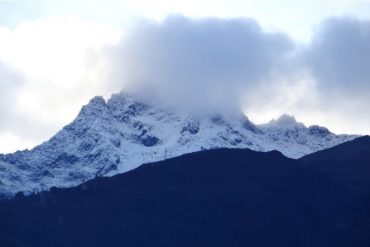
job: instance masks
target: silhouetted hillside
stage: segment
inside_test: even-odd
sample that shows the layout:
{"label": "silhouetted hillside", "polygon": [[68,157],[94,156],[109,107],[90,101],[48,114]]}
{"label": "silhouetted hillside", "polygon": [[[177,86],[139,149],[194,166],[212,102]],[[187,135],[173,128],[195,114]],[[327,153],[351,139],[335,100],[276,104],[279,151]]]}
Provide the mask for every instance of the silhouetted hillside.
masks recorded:
{"label": "silhouetted hillside", "polygon": [[[296,160],[290,159],[275,151],[266,153],[234,149],[221,149],[194,153],[156,163],[145,165],[127,173],[108,178],[96,178],[75,188],[65,189],[54,188],[50,192],[24,197],[18,195],[15,199],[1,203],[1,246],[137,246],[223,246],[227,247],[240,246],[266,247],[277,246],[326,246],[370,246],[370,207],[369,138],[361,138],[334,148]],[[348,158],[335,159],[339,155]]]}
{"label": "silhouetted hillside", "polygon": [[366,162],[370,162],[370,136],[364,136],[357,138],[352,141],[342,143],[333,147],[307,155],[300,159],[309,162],[323,161],[338,162],[352,162],[354,161],[363,163]]}

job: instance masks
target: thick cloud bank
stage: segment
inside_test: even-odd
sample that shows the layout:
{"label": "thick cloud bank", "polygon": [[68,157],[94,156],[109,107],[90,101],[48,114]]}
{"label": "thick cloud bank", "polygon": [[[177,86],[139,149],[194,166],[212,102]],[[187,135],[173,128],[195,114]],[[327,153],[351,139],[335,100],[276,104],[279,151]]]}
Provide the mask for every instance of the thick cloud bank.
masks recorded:
{"label": "thick cloud bank", "polygon": [[370,122],[370,116],[363,116],[364,111],[370,107],[370,22],[351,18],[333,18],[323,21],[314,32],[312,41],[307,45],[295,44],[286,34],[265,31],[252,19],[220,19],[214,18],[192,19],[181,16],[172,16],[159,23],[144,21],[128,32],[120,44],[108,50],[109,70],[112,80],[123,83],[125,90],[136,90],[160,97],[181,106],[190,106],[192,110],[212,107],[218,110],[242,107],[251,118],[264,121],[284,113],[294,114],[299,119],[309,124],[322,124],[334,127],[334,131],[365,133],[370,131],[366,124]]}
{"label": "thick cloud bank", "polygon": [[332,18],[323,22],[318,28],[309,47],[304,55],[306,61],[305,65],[309,70],[316,83],[320,97],[319,107],[323,114],[328,114],[333,116],[333,122],[337,119],[343,130],[347,129],[354,132],[370,134],[370,116],[369,112],[370,106],[370,21],[364,21],[353,18]]}
{"label": "thick cloud bank", "polygon": [[313,75],[319,81],[320,85],[325,92],[333,91],[337,93],[361,94],[365,93],[368,97],[370,94],[370,21],[361,21],[351,18],[333,18],[323,22],[316,33],[308,50],[307,59]]}
{"label": "thick cloud bank", "polygon": [[144,22],[140,25],[122,41],[121,45],[111,50],[116,71],[120,71],[118,79],[126,83],[126,88],[132,88],[151,93],[157,93],[163,98],[182,106],[191,106],[193,110],[208,106],[219,108],[229,106],[237,107],[242,96],[247,92],[253,91],[260,83],[269,79],[274,69],[279,66],[288,53],[293,47],[292,41],[285,35],[278,33],[265,33],[253,19],[223,19],[209,18],[193,20],[180,16],[171,16],[161,23]]}

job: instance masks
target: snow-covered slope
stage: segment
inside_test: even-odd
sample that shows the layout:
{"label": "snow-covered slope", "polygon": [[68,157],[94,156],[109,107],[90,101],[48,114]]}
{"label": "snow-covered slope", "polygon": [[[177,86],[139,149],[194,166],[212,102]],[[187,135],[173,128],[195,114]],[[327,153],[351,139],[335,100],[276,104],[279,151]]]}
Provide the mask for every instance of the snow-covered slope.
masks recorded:
{"label": "snow-covered slope", "polygon": [[83,107],[75,120],[65,127],[49,140],[31,150],[19,151],[12,154],[0,155],[0,194],[13,194],[19,191],[29,192],[47,189],[54,186],[63,187],[73,186],[96,176],[109,176],[131,170],[144,163],[160,160],[199,150],[223,147],[234,148],[247,148],[258,151],[278,150],[289,157],[295,158],[351,140],[357,136],[349,135],[336,135],[330,132],[325,128],[317,126],[306,127],[302,124],[297,122],[291,117],[286,115],[265,125],[256,126],[241,113],[224,115],[216,114],[191,115],[185,114],[141,100],[125,93],[120,93],[112,96],[107,102],[101,97],[96,97]]}

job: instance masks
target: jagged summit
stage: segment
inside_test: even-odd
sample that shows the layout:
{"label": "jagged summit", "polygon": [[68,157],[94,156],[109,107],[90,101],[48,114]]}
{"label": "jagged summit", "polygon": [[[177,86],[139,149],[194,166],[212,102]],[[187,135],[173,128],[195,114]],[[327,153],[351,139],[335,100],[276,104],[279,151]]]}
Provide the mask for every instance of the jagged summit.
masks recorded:
{"label": "jagged summit", "polygon": [[[138,96],[125,93],[114,94],[107,102],[101,97],[94,97],[87,105],[83,106],[80,112],[74,121],[67,125],[49,140],[33,149],[0,156],[0,193],[12,194],[18,191],[31,192],[35,190],[47,189],[53,186],[67,187],[76,185],[95,176],[109,176],[136,168],[141,164],[165,159],[183,154],[206,149],[223,148],[246,148],[258,151],[266,151],[277,150],[289,157],[296,158],[352,139],[357,136],[338,135],[328,132],[325,128],[312,126],[307,128],[287,115],[266,125],[254,125],[243,113],[221,114],[217,113],[201,114],[189,114],[189,112],[180,112],[153,101],[146,100]],[[285,128],[291,124],[296,124],[300,128]]]}
{"label": "jagged summit", "polygon": [[279,117],[279,118],[275,120],[276,119],[271,120],[269,123],[261,125],[261,126],[265,127],[276,128],[305,128],[305,126],[303,123],[297,122],[294,116],[286,114],[284,114]]}
{"label": "jagged summit", "polygon": [[90,100],[88,105],[105,105],[106,103],[105,99],[101,96],[96,96],[94,97]]}
{"label": "jagged summit", "polygon": [[78,118],[90,116],[95,116],[102,113],[103,112],[105,107],[106,107],[106,103],[105,99],[101,96],[96,96],[90,100],[88,104],[83,106],[80,111],[77,117]]}
{"label": "jagged summit", "polygon": [[282,125],[286,125],[297,124],[297,122],[294,116],[286,114],[281,115],[277,120],[275,120],[271,121],[276,123],[274,124]]}

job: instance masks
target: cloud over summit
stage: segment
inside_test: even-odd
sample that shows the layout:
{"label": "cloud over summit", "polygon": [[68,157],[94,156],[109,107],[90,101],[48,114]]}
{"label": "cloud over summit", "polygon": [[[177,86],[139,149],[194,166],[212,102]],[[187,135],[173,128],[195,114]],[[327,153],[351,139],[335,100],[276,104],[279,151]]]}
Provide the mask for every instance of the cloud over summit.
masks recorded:
{"label": "cloud over summit", "polygon": [[246,92],[253,91],[257,85],[268,79],[273,71],[282,61],[293,46],[293,42],[286,35],[279,33],[270,33],[263,31],[259,25],[252,19],[241,18],[237,19],[228,19],[206,18],[193,20],[182,16],[171,16],[161,23],[143,22],[126,37],[118,47],[113,48],[112,59],[116,71],[120,71],[121,80],[126,83],[126,87],[154,90],[166,99],[179,101],[182,105],[190,102],[199,104],[211,104],[217,102],[218,106],[229,104],[236,104]]}
{"label": "cloud over summit", "polygon": [[[142,21],[128,32],[120,44],[111,48],[108,53],[109,70],[115,81],[124,83],[124,90],[135,89],[155,94],[176,104],[198,109],[204,107],[212,107],[219,110],[223,108],[228,109],[243,106],[248,114],[259,116],[265,115],[264,121],[283,113],[289,113],[310,124],[324,124],[337,127],[333,131],[345,132],[346,129],[356,133],[357,128],[361,134],[367,132],[366,123],[370,122],[370,117],[363,116],[364,110],[370,107],[370,22],[349,17],[331,18],[323,21],[313,33],[311,42],[304,45],[295,43],[287,34],[276,32],[268,32],[262,29],[256,21],[246,18],[234,18],[230,19],[210,18],[193,19],[182,16],[174,15],[161,22]],[[352,119],[357,119],[355,127]]]}

